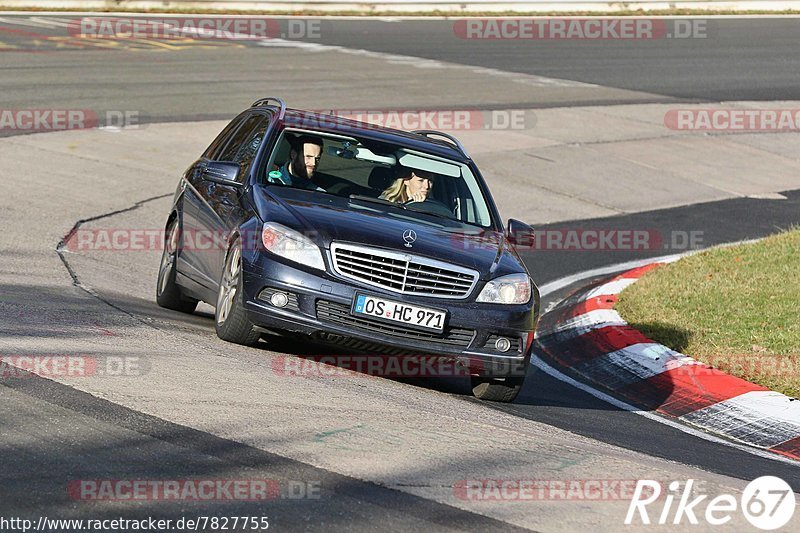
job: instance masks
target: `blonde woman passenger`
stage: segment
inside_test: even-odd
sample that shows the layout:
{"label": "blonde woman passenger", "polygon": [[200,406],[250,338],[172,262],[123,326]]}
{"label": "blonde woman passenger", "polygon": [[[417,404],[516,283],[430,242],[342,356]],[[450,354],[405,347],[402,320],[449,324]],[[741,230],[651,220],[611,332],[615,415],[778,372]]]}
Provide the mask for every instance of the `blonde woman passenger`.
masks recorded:
{"label": "blonde woman passenger", "polygon": [[399,203],[416,202],[423,202],[428,198],[433,186],[433,177],[432,173],[426,171],[414,169],[408,169],[405,176],[399,177],[393,181],[391,185],[385,189],[379,198]]}

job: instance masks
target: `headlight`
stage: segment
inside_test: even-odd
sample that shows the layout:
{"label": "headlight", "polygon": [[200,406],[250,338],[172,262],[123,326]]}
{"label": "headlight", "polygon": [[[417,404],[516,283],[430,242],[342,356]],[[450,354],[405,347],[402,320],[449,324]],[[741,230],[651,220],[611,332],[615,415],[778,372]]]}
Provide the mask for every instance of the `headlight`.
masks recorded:
{"label": "headlight", "polygon": [[531,285],[530,280],[527,274],[521,273],[508,275],[489,281],[478,296],[477,302],[505,304],[523,304],[528,302],[531,297]]}
{"label": "headlight", "polygon": [[296,231],[280,224],[272,222],[266,222],[263,227],[262,234],[262,242],[267,250],[283,258],[314,268],[325,270],[325,266],[321,251],[317,245],[307,237]]}

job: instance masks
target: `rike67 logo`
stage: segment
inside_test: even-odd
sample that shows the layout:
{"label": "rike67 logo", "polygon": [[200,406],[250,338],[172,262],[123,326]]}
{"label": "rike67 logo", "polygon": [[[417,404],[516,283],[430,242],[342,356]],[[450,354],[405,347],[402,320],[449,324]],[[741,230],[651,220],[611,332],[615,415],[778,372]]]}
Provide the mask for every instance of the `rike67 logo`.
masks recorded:
{"label": "rike67 logo", "polygon": [[[795,495],[788,483],[778,477],[770,476],[763,476],[749,482],[738,501],[732,494],[721,494],[706,502],[708,495],[702,494],[693,498],[694,480],[690,479],[681,487],[679,480],[670,482],[665,495],[660,482],[652,480],[638,480],[624,523],[630,525],[639,522],[646,525],[653,523],[679,525],[687,522],[693,526],[699,523],[698,517],[704,519],[709,525],[723,525],[731,521],[735,513],[741,512],[751,525],[761,530],[774,530],[785,526],[792,518],[796,505]],[[660,510],[647,507],[658,501],[664,503]],[[657,511],[651,519],[650,511]]]}

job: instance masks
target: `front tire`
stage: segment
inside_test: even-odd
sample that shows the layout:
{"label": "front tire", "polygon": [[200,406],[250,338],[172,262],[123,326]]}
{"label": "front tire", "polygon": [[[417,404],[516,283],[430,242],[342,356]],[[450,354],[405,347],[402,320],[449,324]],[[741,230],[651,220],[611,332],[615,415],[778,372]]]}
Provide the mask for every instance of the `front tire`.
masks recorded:
{"label": "front tire", "polygon": [[508,403],[513,401],[516,397],[521,389],[524,381],[524,377],[507,377],[501,380],[497,379],[473,376],[471,379],[473,395],[477,398],[482,400]]}
{"label": "front tire", "polygon": [[219,338],[234,343],[249,346],[255,345],[260,337],[260,333],[256,331],[254,325],[247,317],[244,307],[243,300],[242,262],[240,241],[237,237],[231,246],[226,256],[225,265],[220,282],[215,314],[215,329]]}
{"label": "front tire", "polygon": [[199,301],[183,295],[180,287],[176,282],[176,263],[179,247],[180,236],[178,219],[176,216],[168,227],[165,237],[164,248],[160,265],[156,289],[156,302],[161,307],[186,313],[193,313]]}

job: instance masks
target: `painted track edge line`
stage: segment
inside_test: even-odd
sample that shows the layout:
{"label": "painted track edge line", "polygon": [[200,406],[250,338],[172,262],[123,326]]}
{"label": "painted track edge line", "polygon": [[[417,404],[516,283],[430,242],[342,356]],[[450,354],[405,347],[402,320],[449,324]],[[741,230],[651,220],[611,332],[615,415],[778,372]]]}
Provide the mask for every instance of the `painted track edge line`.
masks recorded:
{"label": "painted track edge line", "polygon": [[605,267],[601,267],[584,271],[549,282],[539,287],[541,297],[546,296],[556,291],[573,284],[586,279],[592,277],[615,273],[647,265],[651,263],[670,263],[682,258],[714,248],[721,247],[727,247],[757,242],[762,238],[756,238],[726,243],[706,248],[702,248],[679,253],[612,264]]}
{"label": "painted track edge line", "polygon": [[666,263],[675,261],[683,257],[702,251],[701,250],[692,251],[669,255],[630,261],[613,264],[605,267],[601,267],[584,271],[549,282],[539,287],[541,297],[544,297],[563,288],[591,277],[606,275],[640,267],[651,263],[658,262]]}
{"label": "painted track edge line", "polygon": [[554,378],[591,395],[596,398],[622,410],[629,411],[646,418],[666,425],[685,433],[705,440],[733,448],[759,457],[797,466],[799,462],[780,454],[730,441],[690,426],[685,422],[679,422],[650,411],[645,411],[594,388],[561,372],[542,359],[534,353],[531,358],[531,364]]}

